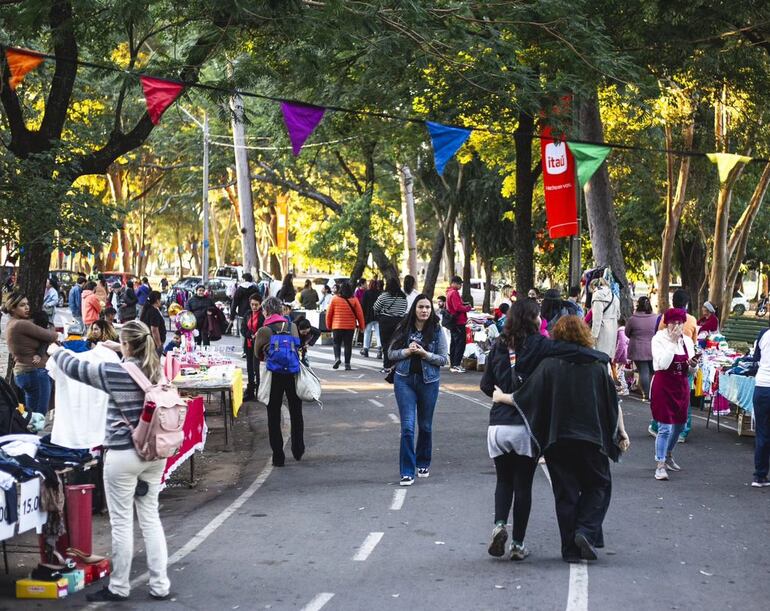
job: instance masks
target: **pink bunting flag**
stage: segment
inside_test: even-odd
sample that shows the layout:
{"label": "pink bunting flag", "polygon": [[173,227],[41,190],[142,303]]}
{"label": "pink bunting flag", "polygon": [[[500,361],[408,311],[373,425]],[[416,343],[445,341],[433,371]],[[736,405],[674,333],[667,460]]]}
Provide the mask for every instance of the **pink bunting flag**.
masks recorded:
{"label": "pink bunting flag", "polygon": [[141,76],[140,79],[144,94],[148,113],[153,124],[157,126],[163,113],[181,94],[184,90],[184,85],[180,83],[157,78],[153,77]]}
{"label": "pink bunting flag", "polygon": [[325,112],[325,108],[316,106],[285,102],[281,102],[281,109],[283,114],[286,127],[292,144],[292,148],[294,156],[298,156],[305,142],[323,118]]}

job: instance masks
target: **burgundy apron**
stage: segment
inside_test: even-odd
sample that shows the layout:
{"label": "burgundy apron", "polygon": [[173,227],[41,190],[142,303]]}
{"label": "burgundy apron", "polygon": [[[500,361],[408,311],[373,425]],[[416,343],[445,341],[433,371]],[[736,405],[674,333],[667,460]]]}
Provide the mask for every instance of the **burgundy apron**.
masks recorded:
{"label": "burgundy apron", "polygon": [[681,355],[676,354],[668,370],[655,371],[651,387],[651,409],[653,418],[660,423],[669,424],[681,424],[686,423],[690,398],[690,385],[688,375],[689,366],[687,354]]}

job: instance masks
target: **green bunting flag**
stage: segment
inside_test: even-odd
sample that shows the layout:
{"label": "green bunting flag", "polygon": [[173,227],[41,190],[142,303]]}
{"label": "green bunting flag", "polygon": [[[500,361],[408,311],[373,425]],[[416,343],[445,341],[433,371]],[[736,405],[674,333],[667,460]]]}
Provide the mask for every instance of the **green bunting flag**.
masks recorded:
{"label": "green bunting flag", "polygon": [[612,147],[600,145],[581,143],[567,141],[567,145],[575,160],[577,167],[578,180],[581,188],[586,184],[604,161],[610,152]]}

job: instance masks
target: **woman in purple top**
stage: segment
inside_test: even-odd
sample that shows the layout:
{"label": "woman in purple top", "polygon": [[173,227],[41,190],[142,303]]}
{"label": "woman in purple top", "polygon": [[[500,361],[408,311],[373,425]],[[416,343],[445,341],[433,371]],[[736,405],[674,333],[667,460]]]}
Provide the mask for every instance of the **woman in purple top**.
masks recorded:
{"label": "woman in purple top", "polygon": [[657,317],[652,311],[651,303],[648,297],[643,296],[638,299],[635,313],[628,320],[625,327],[625,334],[629,341],[628,348],[628,359],[634,361],[639,374],[639,383],[643,398],[649,399],[650,385],[653,372],[651,342],[657,330]]}

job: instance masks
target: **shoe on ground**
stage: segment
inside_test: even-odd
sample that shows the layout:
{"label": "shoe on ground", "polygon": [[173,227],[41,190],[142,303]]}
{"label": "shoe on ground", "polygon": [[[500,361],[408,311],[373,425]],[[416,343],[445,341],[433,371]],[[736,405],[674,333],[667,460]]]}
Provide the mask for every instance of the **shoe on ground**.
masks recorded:
{"label": "shoe on ground", "polygon": [[648,429],[648,432],[652,437],[657,438],[657,432],[654,430],[652,425],[649,425],[647,431]]}
{"label": "shoe on ground", "polygon": [[580,550],[581,559],[588,560],[596,560],[598,557],[596,551],[593,546],[588,540],[585,535],[581,533],[577,533],[575,536],[574,542]]}
{"label": "shoe on ground", "polygon": [[505,553],[505,544],[508,538],[508,534],[505,524],[495,525],[492,535],[492,538],[488,548],[489,555],[496,557],[502,557]]}
{"label": "shoe on ground", "polygon": [[513,541],[510,547],[510,561],[522,561],[530,555],[530,551],[525,547],[521,544],[517,543]]}
{"label": "shoe on ground", "polygon": [[351,365],[349,364],[345,364],[344,369],[346,371],[351,371],[352,369]]}
{"label": "shoe on ground", "polygon": [[681,434],[680,434],[678,438],[677,443],[686,443],[686,436]]}
{"label": "shoe on ground", "polygon": [[667,471],[665,466],[657,466],[655,472],[654,476],[656,480],[664,481],[669,479]]}
{"label": "shoe on ground", "polygon": [[389,372],[391,370],[388,368],[383,368],[379,371],[384,374]]}
{"label": "shoe on ground", "polygon": [[406,476],[402,476],[399,482],[400,486],[411,486],[414,482],[414,477]]}
{"label": "shoe on ground", "polygon": [[333,365],[332,367],[335,371],[336,370],[340,367],[341,363],[341,361],[340,360],[336,360]]}
{"label": "shoe on ground", "polygon": [[417,471],[417,477],[420,478],[427,478],[430,476],[430,472],[429,468],[418,468]]}
{"label": "shoe on ground", "polygon": [[115,594],[110,591],[108,587],[104,587],[100,590],[86,595],[87,602],[121,602],[129,600],[128,597]]}
{"label": "shoe on ground", "polygon": [[751,486],[758,488],[766,487],[770,487],[770,482],[767,477],[754,477]]}
{"label": "shoe on ground", "polygon": [[376,357],[379,361],[380,360],[383,358],[383,354],[382,350],[378,350]]}
{"label": "shoe on ground", "polygon": [[665,462],[666,468],[675,471],[681,471],[681,467],[677,464],[673,458],[674,457],[668,456],[670,457],[667,457]]}
{"label": "shoe on ground", "polygon": [[360,355],[364,357],[368,358],[369,354],[369,353],[368,349],[365,348],[360,351]]}
{"label": "shoe on ground", "polygon": [[155,594],[151,592],[150,593],[150,598],[151,598],[156,601],[163,601],[171,599],[174,595],[170,592],[163,595]]}

